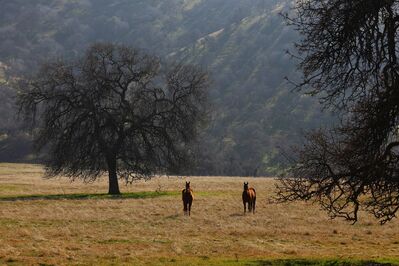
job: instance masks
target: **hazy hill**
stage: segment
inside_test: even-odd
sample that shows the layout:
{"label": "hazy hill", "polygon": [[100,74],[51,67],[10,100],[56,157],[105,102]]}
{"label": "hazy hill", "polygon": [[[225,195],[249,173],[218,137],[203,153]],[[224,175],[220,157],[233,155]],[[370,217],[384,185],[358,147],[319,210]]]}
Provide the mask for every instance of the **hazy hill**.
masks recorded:
{"label": "hazy hill", "polygon": [[[160,56],[202,65],[212,74],[211,100],[214,108],[212,124],[202,137],[198,153],[199,167],[196,173],[220,175],[250,175],[273,174],[278,171],[281,160],[278,147],[285,147],[297,141],[301,130],[319,125],[325,118],[320,114],[317,104],[306,97],[291,92],[291,88],[284,80],[285,76],[294,76],[294,65],[285,52],[297,37],[284,23],[278,13],[287,7],[288,0],[110,0],[31,0],[2,1],[0,13],[0,61],[8,67],[8,71],[17,74],[21,71],[34,71],[40,62],[56,56],[74,57],[82,53],[89,44],[96,41],[109,41],[130,44]],[[0,129],[3,133],[10,127],[9,118],[11,107],[10,93],[5,86],[1,92],[8,105],[0,110]],[[1,145],[8,144],[7,137],[3,137]],[[7,157],[0,155],[0,161]]]}

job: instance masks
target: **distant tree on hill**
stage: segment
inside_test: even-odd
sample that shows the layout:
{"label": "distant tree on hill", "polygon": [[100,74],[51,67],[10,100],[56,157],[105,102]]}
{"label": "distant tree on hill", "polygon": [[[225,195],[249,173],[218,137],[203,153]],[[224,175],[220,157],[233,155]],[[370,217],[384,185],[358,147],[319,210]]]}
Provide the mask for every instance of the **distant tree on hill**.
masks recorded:
{"label": "distant tree on hill", "polygon": [[81,178],[85,181],[95,180],[105,172],[109,174],[109,194],[119,194],[118,177],[130,181],[141,178],[147,178],[156,173],[176,173],[190,164],[189,145],[195,138],[201,125],[206,119],[207,85],[207,74],[193,66],[176,65],[168,69],[156,57],[145,54],[131,47],[112,44],[93,44],[82,59],[73,62],[57,61],[43,65],[38,73],[31,78],[19,81],[18,103],[21,113],[27,120],[38,121],[35,132],[35,146],[38,151],[43,150],[48,154],[45,164],[47,176],[65,175],[73,179]]}
{"label": "distant tree on hill", "polygon": [[358,213],[361,208],[371,212],[382,224],[394,218],[399,209],[399,71],[398,56],[399,2],[392,0],[377,1],[373,0],[328,0],[318,1],[298,0],[294,9],[295,15],[286,17],[303,37],[297,46],[301,60],[299,67],[303,72],[303,82],[298,85],[298,89],[319,97],[326,108],[332,108],[340,114],[340,124],[330,131],[320,130],[307,134],[307,143],[300,149],[291,172],[291,178],[282,178],[278,188],[278,198],[283,201],[302,200],[315,200],[333,217],[343,217],[355,223],[358,219]]}

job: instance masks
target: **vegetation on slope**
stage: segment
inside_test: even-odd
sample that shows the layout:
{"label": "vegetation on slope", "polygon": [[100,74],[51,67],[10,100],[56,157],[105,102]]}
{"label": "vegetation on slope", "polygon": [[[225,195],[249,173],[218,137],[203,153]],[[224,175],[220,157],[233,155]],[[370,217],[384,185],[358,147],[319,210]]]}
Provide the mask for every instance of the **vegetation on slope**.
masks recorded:
{"label": "vegetation on slope", "polygon": [[[7,37],[0,44],[0,61],[8,66],[7,75],[17,75],[24,72],[34,71],[39,63],[58,56],[73,58],[82,53],[89,44],[98,41],[106,41],[124,43],[145,49],[162,57],[198,64],[210,71],[213,79],[213,86],[211,91],[213,120],[210,126],[203,135],[198,152],[198,167],[195,173],[218,175],[268,175],[277,173],[283,168],[280,147],[286,147],[298,141],[302,129],[318,126],[326,117],[322,115],[316,102],[292,92],[289,84],[284,80],[285,76],[295,77],[295,69],[292,61],[286,52],[297,37],[285,24],[278,13],[288,6],[289,0],[251,0],[247,1],[233,0],[173,0],[169,1],[153,0],[74,1],[70,0],[28,1],[17,0],[6,2],[0,12],[0,35]],[[10,115],[11,109],[0,114],[0,122]],[[1,123],[0,130],[5,131],[6,124]],[[0,141],[2,146],[9,144],[6,140]]]}

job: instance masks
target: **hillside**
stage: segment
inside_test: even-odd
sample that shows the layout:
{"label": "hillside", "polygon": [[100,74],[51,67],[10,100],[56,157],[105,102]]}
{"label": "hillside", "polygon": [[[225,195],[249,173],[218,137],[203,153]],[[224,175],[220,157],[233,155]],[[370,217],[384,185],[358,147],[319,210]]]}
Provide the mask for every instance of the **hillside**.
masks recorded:
{"label": "hillside", "polygon": [[[285,76],[296,77],[294,63],[285,52],[297,37],[284,23],[278,13],[288,7],[288,0],[150,0],[93,0],[75,1],[71,0],[31,1],[16,0],[4,2],[0,14],[0,34],[5,37],[0,44],[0,60],[7,68],[3,76],[16,75],[20,73],[34,71],[40,62],[59,56],[70,58],[79,56],[89,44],[98,41],[107,41],[129,44],[166,58],[198,64],[210,72],[213,80],[210,94],[213,108],[212,122],[201,138],[198,153],[198,165],[197,174],[218,175],[275,175],[281,168],[280,146],[284,148],[299,141],[301,130],[318,126],[327,119],[319,110],[317,103],[307,97],[291,92],[291,86],[284,81]],[[12,109],[11,91],[4,85],[1,92],[7,105],[0,115],[0,131],[9,133],[0,140],[1,147],[8,146],[7,156],[0,156],[0,160],[6,160],[10,153],[11,125],[2,121],[10,120]]]}

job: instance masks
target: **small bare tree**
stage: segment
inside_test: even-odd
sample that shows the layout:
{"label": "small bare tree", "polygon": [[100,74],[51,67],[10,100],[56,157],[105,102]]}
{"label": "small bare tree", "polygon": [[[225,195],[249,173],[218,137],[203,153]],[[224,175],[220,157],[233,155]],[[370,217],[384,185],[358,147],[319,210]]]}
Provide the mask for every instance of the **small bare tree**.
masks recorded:
{"label": "small bare tree", "polygon": [[73,62],[57,61],[43,65],[38,73],[32,78],[21,80],[19,88],[18,104],[21,112],[26,119],[35,121],[39,116],[35,137],[35,146],[38,151],[45,150],[48,156],[45,162],[46,172],[49,177],[60,175],[65,175],[73,179],[80,178],[86,181],[95,180],[105,172],[109,174],[109,194],[119,194],[118,176],[127,181],[149,177],[157,173],[175,173],[190,163],[188,145],[194,140],[201,125],[206,119],[207,83],[207,74],[195,67],[178,64],[168,69],[156,57],[145,54],[133,48],[121,45],[107,44],[93,44],[82,59]]}
{"label": "small bare tree", "polygon": [[399,72],[398,57],[399,2],[394,0],[349,0],[297,0],[293,15],[287,18],[303,37],[297,45],[300,61],[299,67],[303,72],[303,82],[298,85],[298,89],[319,97],[326,107],[331,107],[340,114],[341,123],[331,131],[319,130],[307,134],[307,142],[299,151],[289,178],[282,178],[278,188],[278,197],[281,201],[304,200],[315,200],[333,217],[343,217],[355,223],[358,219],[358,212],[361,207],[370,212],[383,223],[394,218],[399,209]]}

